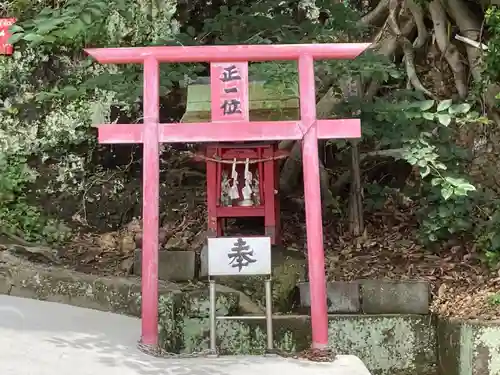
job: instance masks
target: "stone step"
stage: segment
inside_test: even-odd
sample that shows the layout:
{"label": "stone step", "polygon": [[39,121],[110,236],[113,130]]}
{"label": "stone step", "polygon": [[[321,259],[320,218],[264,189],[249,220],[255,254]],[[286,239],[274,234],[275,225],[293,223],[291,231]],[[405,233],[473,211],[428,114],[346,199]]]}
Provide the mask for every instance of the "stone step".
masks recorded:
{"label": "stone step", "polygon": [[[355,313],[360,312],[368,314],[429,314],[430,293],[428,281],[402,281],[380,280],[358,280],[349,282],[339,281],[327,283],[328,313]],[[300,299],[301,307],[306,308],[310,308],[310,293],[309,282],[299,284]]]}
{"label": "stone step", "polygon": [[[357,315],[344,314],[329,316],[329,346],[337,354],[352,354],[358,356],[367,366],[373,374],[386,375],[390,374],[407,375],[435,375],[436,353],[435,331],[431,316],[415,315]],[[222,355],[263,354],[266,347],[266,326],[264,320],[251,320],[235,319],[217,321],[217,345]],[[165,350],[176,352],[189,353],[200,351],[209,347],[209,322],[208,318],[184,318],[173,332],[169,326],[161,330],[163,344],[167,341],[174,342],[181,345],[172,346],[164,345]],[[287,351],[301,351],[310,347],[311,341],[311,324],[309,316],[291,315],[273,316],[274,347]],[[309,373],[307,367],[304,373]]]}

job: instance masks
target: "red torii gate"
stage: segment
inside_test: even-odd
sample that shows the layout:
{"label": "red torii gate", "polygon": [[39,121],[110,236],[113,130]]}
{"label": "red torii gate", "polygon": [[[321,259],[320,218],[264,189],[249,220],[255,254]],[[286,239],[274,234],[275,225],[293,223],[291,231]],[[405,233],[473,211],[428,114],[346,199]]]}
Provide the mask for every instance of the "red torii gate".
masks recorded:
{"label": "red torii gate", "polygon": [[[302,140],[303,170],[310,293],[313,348],[325,348],[328,344],[328,322],[319,171],[318,139],[361,138],[361,128],[359,119],[339,120],[320,120],[316,118],[314,59],[353,59],[363,52],[370,44],[260,45],[202,46],[183,47],[179,46],[87,49],[87,53],[99,62],[116,64],[137,63],[144,65],[143,109],[144,113],[144,124],[103,124],[98,126],[99,143],[143,143],[143,171],[142,320],[142,344],[158,345],[158,289],[159,181],[159,143],[233,142],[242,141]],[[203,123],[159,123],[159,66],[160,62],[179,63],[199,62],[224,63],[271,60],[298,60],[300,105],[300,120],[290,121],[250,122],[246,116],[236,121],[215,121]],[[242,103],[242,107],[248,109],[248,103]],[[248,99],[245,94],[243,100]]]}

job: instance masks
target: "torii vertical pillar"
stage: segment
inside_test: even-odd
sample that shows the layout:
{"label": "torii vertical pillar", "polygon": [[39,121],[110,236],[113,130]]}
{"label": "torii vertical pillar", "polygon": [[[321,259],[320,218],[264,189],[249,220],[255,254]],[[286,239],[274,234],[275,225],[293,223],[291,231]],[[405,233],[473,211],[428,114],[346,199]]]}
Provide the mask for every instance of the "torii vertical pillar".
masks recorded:
{"label": "torii vertical pillar", "polygon": [[[313,44],[309,45],[250,45],[176,47],[151,47],[90,49],[86,52],[102,63],[137,63],[144,64],[144,124],[99,124],[99,143],[142,143],[144,151],[143,170],[143,233],[142,288],[142,343],[149,345],[158,345],[158,242],[159,220],[159,142],[177,143],[302,140],[304,188],[311,306],[312,348],[326,348],[328,344],[328,320],[319,170],[318,139],[359,138],[361,134],[360,122],[356,119],[344,120],[317,120],[316,114],[314,68],[314,59],[353,59],[367,48],[369,44]],[[202,123],[176,124],[159,124],[159,63],[201,62],[222,63],[229,66],[242,61],[298,60],[300,91],[300,121],[286,121],[251,122],[246,115],[237,119]],[[242,102],[249,99],[244,95],[238,99]],[[248,103],[242,103],[242,108],[248,108]],[[243,85],[248,85],[246,76]]]}

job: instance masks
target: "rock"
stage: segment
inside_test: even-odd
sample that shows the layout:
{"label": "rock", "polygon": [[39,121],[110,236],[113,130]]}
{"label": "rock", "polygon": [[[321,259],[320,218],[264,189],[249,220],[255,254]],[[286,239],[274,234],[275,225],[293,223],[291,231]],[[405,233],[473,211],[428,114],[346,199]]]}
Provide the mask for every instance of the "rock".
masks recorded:
{"label": "rock", "polygon": [[[189,281],[195,278],[195,253],[191,251],[159,251],[158,277],[162,280],[177,281]],[[138,248],[135,252],[134,270],[134,274],[141,275],[142,271],[142,250]]]}
{"label": "rock", "polygon": [[132,254],[136,248],[136,246],[133,235],[128,233],[126,233],[120,238],[119,243],[120,241],[119,246],[122,253],[127,254]]}
{"label": "rock", "polygon": [[98,239],[98,245],[101,249],[102,250],[113,250],[118,248],[117,236],[117,232],[109,232],[101,235]]}
{"label": "rock", "polygon": [[175,235],[171,237],[170,237],[166,243],[165,245],[165,249],[168,250],[187,250],[188,245],[186,239],[180,235]]}
{"label": "rock", "polygon": [[142,224],[140,219],[134,217],[131,222],[126,225],[125,227],[127,231],[134,234],[142,232]]}

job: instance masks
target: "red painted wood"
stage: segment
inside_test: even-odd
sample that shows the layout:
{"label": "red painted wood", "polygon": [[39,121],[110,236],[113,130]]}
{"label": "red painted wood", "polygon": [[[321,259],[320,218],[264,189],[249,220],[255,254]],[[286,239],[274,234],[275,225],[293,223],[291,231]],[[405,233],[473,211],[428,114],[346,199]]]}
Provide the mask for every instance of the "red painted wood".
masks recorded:
{"label": "red painted wood", "polygon": [[[207,235],[210,237],[214,237],[218,235],[217,209],[217,205],[220,195],[220,191],[217,196],[218,189],[213,188],[217,186],[218,168],[218,163],[211,161],[207,161],[206,166],[207,189],[206,193],[207,203],[207,214],[208,218],[207,227]],[[216,148],[207,148],[207,154],[212,155],[217,152]]]}
{"label": "red painted wood", "polygon": [[13,46],[8,41],[11,36],[9,29],[17,20],[16,18],[0,18],[0,55],[12,55],[13,51]]}
{"label": "red painted wood", "polygon": [[281,139],[285,140],[302,139],[302,133],[297,125],[298,121],[279,121],[275,122],[252,122],[248,123],[240,122],[238,124],[221,122],[217,123],[208,123],[170,124],[162,126],[160,138],[163,142],[170,142],[174,143],[179,142],[231,142],[252,141],[275,140]]}
{"label": "red painted wood", "polygon": [[[309,272],[311,288],[311,314],[313,337],[313,347],[320,348],[327,346],[328,331],[326,301],[326,292],[319,178],[319,165],[317,139],[361,137],[359,120],[316,120],[313,59],[353,59],[368,48],[369,44],[316,44],[312,45],[267,45],[233,46],[166,47],[115,48],[91,49],[85,51],[102,63],[143,63],[150,67],[145,70],[144,103],[145,125],[104,125],[99,127],[99,142],[104,143],[144,143],[144,239],[143,248],[151,249],[143,252],[157,257],[159,169],[158,142],[221,142],[294,140],[302,138]],[[158,62],[206,62],[217,63],[259,61],[268,60],[299,60],[301,121],[255,122],[242,121],[189,124],[158,124]],[[151,343],[157,343],[157,291],[152,284],[157,284],[157,265],[151,257],[143,260],[143,274],[149,276],[143,282],[143,339]],[[209,201],[217,203],[217,199],[210,198],[207,191],[207,203],[209,214],[209,228],[217,229],[217,210],[221,209],[222,215],[227,208],[211,208]],[[216,162],[207,169],[207,185],[218,183],[209,176],[218,176]],[[242,206],[240,211],[246,216],[259,210]],[[152,197],[148,204],[145,197]]]}
{"label": "red painted wood", "polygon": [[321,203],[318,148],[317,129],[315,124],[316,120],[314,61],[310,55],[304,55],[299,58],[298,66],[299,72],[300,116],[303,124],[308,130],[303,138],[302,147],[304,192],[306,223],[308,267],[309,275],[311,307],[312,341],[313,348],[321,349],[328,347],[328,324],[327,301],[324,252],[323,243],[323,231]]}
{"label": "red painted wood", "polygon": [[252,207],[235,206],[231,207],[217,207],[217,216],[222,217],[228,218],[241,217],[263,217],[265,214],[265,210],[263,206]]}
{"label": "red painted wood", "polygon": [[[206,142],[260,141],[265,140],[269,141],[278,140],[301,140],[304,134],[299,125],[301,121],[276,121],[272,122],[241,122],[236,125],[232,123],[185,123],[159,124],[159,140],[163,143],[183,143]],[[142,124],[103,124],[97,126],[99,143],[143,143]],[[360,119],[348,119],[346,120],[317,120],[318,139],[356,138],[361,137]]]}
{"label": "red painted wood", "polygon": [[148,58],[144,64],[144,83],[143,94],[144,98],[143,153],[143,220],[142,269],[142,343],[156,345],[158,341],[158,268],[159,233],[159,171],[160,167],[159,158],[159,144],[158,133],[159,115],[159,62],[153,58]]}
{"label": "red painted wood", "polygon": [[334,120],[316,120],[317,136],[318,139],[336,139],[361,138],[361,124],[359,119],[338,119]]}
{"label": "red painted wood", "polygon": [[[249,122],[248,78],[248,62],[227,62],[225,63],[212,63],[210,76],[211,78],[211,122],[228,121],[232,122],[239,121]],[[225,114],[225,109],[230,112],[235,111],[234,113],[229,113]]]}
{"label": "red painted wood", "polygon": [[242,45],[220,46],[165,46],[121,48],[110,48],[86,49],[85,52],[101,63],[111,63],[115,64],[130,63],[142,63],[148,56],[154,56],[161,62],[225,62],[230,61],[239,62],[281,60],[296,60],[302,55],[308,55],[318,60],[325,59],[354,59],[368,48],[371,44],[357,43],[332,43],[330,44],[299,44],[277,45]]}
{"label": "red painted wood", "polygon": [[115,144],[138,143],[143,143],[143,132],[144,126],[141,124],[105,124],[101,125],[97,125],[98,131],[98,139],[99,143],[106,144]]}

